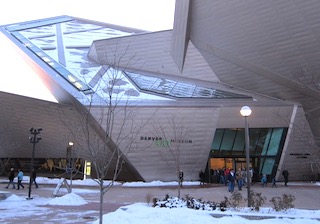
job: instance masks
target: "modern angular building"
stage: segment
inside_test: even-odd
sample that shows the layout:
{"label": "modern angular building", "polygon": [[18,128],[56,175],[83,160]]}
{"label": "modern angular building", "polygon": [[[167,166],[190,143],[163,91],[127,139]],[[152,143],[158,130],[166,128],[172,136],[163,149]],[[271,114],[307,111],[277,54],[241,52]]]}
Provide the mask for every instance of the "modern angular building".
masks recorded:
{"label": "modern angular building", "polygon": [[[3,92],[0,93],[1,102],[0,119],[2,129],[1,134],[0,157],[4,160],[10,158],[10,165],[29,167],[32,146],[28,139],[29,127],[42,127],[42,139],[37,146],[35,160],[37,165],[45,170],[49,160],[53,168],[61,166],[61,161],[66,158],[66,149],[69,141],[75,142],[74,149],[80,159],[91,160],[84,150],[78,150],[74,131],[70,133],[71,119],[75,125],[80,114],[89,111],[92,118],[90,129],[100,136],[106,135],[105,125],[108,121],[102,118],[101,111],[108,107],[105,99],[111,91],[117,100],[116,124],[113,129],[115,136],[132,134],[121,141],[113,140],[122,151],[126,151],[129,144],[132,148],[126,154],[121,180],[158,180],[169,181],[177,179],[176,167],[184,171],[184,180],[198,180],[199,170],[209,171],[225,167],[246,168],[244,119],[240,114],[240,110],[245,104],[253,110],[249,117],[250,163],[254,170],[256,181],[263,174],[282,180],[281,172],[285,168],[289,170],[291,180],[313,180],[318,177],[320,152],[318,138],[320,134],[319,119],[319,92],[320,26],[319,16],[320,4],[316,1],[294,2],[286,0],[279,2],[243,1],[239,2],[187,0],[177,0],[173,30],[150,32],[107,24],[69,16],[61,16],[0,26],[0,32],[13,43],[13,51],[17,51],[22,59],[36,72],[55,98],[56,102],[41,100]],[[130,111],[130,120],[124,116],[124,111]],[[82,127],[79,122],[77,128],[80,133]],[[111,80],[113,84],[110,92]]]}

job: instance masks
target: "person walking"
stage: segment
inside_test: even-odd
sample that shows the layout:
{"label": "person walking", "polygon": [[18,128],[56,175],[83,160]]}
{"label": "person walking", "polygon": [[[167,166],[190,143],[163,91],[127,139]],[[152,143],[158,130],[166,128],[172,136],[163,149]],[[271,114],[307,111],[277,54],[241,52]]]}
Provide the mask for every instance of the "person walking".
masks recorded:
{"label": "person walking", "polygon": [[225,179],[224,172],[225,168],[221,168],[223,169],[219,169],[218,173],[219,171],[219,177],[220,175],[219,179],[219,183],[225,185],[226,180]]}
{"label": "person walking", "polygon": [[272,183],[272,189],[273,187],[277,188],[276,182],[276,178],[274,177],[273,176]]}
{"label": "person walking", "polygon": [[225,185],[226,187],[228,183],[227,183],[229,172],[230,174],[230,168],[226,168],[224,171],[225,181]]}
{"label": "person walking", "polygon": [[202,170],[199,172],[200,184],[200,185],[204,185],[205,183],[205,175],[203,171]]}
{"label": "person walking", "polygon": [[22,170],[20,169],[17,176],[18,178],[17,190],[20,190],[20,185],[24,190],[24,185],[23,187],[22,182],[24,174]]}
{"label": "person walking", "polygon": [[288,180],[289,174],[288,170],[286,169],[284,169],[282,173],[282,176],[283,174],[285,184],[283,184],[287,187]]}
{"label": "person walking", "polygon": [[247,184],[253,185],[253,183],[254,171],[252,167],[250,167],[249,170],[250,178],[249,176],[250,183]]}
{"label": "person walking", "polygon": [[36,181],[36,174],[37,176],[36,171],[35,169],[32,169],[31,178],[31,184],[34,183],[37,189],[38,187],[38,185]]}
{"label": "person walking", "polygon": [[238,190],[242,190],[242,187],[244,183],[243,180],[243,174],[241,169],[240,167],[236,173],[236,178],[238,186]]}
{"label": "person walking", "polygon": [[179,182],[181,183],[179,183],[181,187],[182,187],[184,176],[184,174],[182,170],[180,170],[179,173]]}
{"label": "person walking", "polygon": [[227,178],[228,182],[228,189],[230,193],[233,193],[234,192],[234,188],[235,184],[236,176],[233,169],[230,169],[230,171]]}
{"label": "person walking", "polygon": [[261,180],[262,187],[265,187],[267,184],[267,178],[266,174],[263,174]]}
{"label": "person walking", "polygon": [[242,172],[243,182],[243,186],[246,185],[247,185],[247,173],[245,168],[242,168]]}
{"label": "person walking", "polygon": [[11,168],[10,171],[8,178],[9,179],[9,183],[8,183],[7,187],[5,187],[7,190],[12,183],[12,189],[15,189],[14,179],[15,177],[15,173],[14,168]]}

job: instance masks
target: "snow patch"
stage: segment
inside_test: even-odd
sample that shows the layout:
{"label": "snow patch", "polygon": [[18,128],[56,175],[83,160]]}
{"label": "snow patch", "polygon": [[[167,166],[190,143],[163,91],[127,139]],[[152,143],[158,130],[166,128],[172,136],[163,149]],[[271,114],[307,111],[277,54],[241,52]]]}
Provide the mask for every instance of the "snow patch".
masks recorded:
{"label": "snow patch", "polygon": [[74,193],[70,193],[60,197],[57,197],[53,199],[48,202],[48,205],[55,205],[72,206],[78,206],[83,205],[88,203],[83,199],[83,198],[78,195]]}

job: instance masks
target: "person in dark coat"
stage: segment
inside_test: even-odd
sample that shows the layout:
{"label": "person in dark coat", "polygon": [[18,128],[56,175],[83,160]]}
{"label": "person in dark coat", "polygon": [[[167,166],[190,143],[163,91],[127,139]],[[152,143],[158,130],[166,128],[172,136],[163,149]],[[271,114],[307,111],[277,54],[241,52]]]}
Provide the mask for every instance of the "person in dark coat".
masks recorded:
{"label": "person in dark coat", "polygon": [[9,182],[7,186],[7,187],[4,188],[8,189],[10,185],[11,183],[13,187],[11,188],[14,189],[15,189],[14,179],[15,177],[15,173],[14,168],[11,168],[10,170],[9,177],[8,175]]}
{"label": "person in dark coat", "polygon": [[288,181],[289,173],[287,169],[284,169],[282,173],[282,174],[284,178],[285,186],[287,186]]}
{"label": "person in dark coat", "polygon": [[179,180],[180,184],[179,182],[180,186],[182,186],[184,178],[184,174],[182,170],[180,170],[179,173]]}
{"label": "person in dark coat", "polygon": [[228,185],[228,189],[231,194],[232,192],[233,194],[234,190],[235,185],[236,177],[235,173],[233,169],[231,169],[227,177]]}
{"label": "person in dark coat", "polygon": [[200,185],[204,185],[205,181],[205,175],[203,171],[202,170],[199,172],[200,184]]}
{"label": "person in dark coat", "polygon": [[36,174],[37,176],[36,171],[35,169],[32,169],[31,178],[31,184],[34,183],[36,187],[37,188],[38,188],[38,184],[36,182]]}
{"label": "person in dark coat", "polygon": [[276,178],[274,177],[273,176],[272,183],[272,189],[273,187],[277,188],[276,182]]}

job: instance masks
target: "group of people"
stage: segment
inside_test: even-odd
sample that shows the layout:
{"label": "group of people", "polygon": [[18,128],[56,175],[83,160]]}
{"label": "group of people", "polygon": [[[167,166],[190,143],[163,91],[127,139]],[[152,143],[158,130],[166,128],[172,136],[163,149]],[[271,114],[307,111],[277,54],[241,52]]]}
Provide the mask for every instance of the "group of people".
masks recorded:
{"label": "group of people", "polygon": [[234,192],[235,184],[237,184],[238,190],[240,190],[241,191],[243,186],[248,185],[246,184],[251,184],[253,175],[253,172],[251,168],[249,170],[249,183],[248,182],[247,173],[246,169],[242,168],[244,169],[238,168],[237,172],[236,170],[235,172],[234,169],[230,168],[232,169],[226,169],[227,174],[223,176],[227,177],[226,178],[225,180],[228,186],[228,190],[231,194],[232,193]]}
{"label": "group of people", "polygon": [[[242,190],[242,187],[247,184],[247,172],[245,168],[241,169],[240,167],[237,171],[233,171],[235,170],[231,168],[220,168],[222,169],[211,170],[211,176],[214,177],[214,183],[218,183],[223,184],[226,186],[228,186],[229,192],[233,192],[234,190],[235,184],[237,184],[239,190]],[[201,170],[199,173],[200,183],[200,185],[204,185],[207,179],[212,177],[208,176],[206,176],[206,174]],[[252,182],[253,172],[254,171],[250,168],[249,170],[250,174],[250,183]],[[212,179],[208,180],[212,182]]]}
{"label": "group of people", "polygon": [[[237,186],[240,191],[242,190],[243,186],[245,186],[248,184],[252,184],[254,173],[252,168],[250,166],[249,171],[249,183],[247,183],[248,181],[247,174],[247,170],[244,168],[240,168],[236,171],[232,168],[223,168],[216,171],[219,178],[217,182],[218,183],[225,184],[225,186],[228,186],[228,191],[232,193],[234,192],[235,186]],[[287,169],[284,169],[282,173],[282,174],[284,178],[284,185],[287,186],[288,181],[289,173]],[[267,176],[266,174],[262,174],[261,177],[261,183],[262,187],[266,186],[268,181]],[[200,181],[200,185],[203,184],[204,175],[202,171],[199,173]],[[274,176],[272,179],[272,187],[277,187],[276,184],[276,180]]]}
{"label": "group of people", "polygon": [[[20,169],[18,170],[17,177],[17,187],[16,189],[14,181],[15,177],[16,177],[14,168],[11,168],[8,176],[9,182],[7,186],[4,188],[8,189],[10,185],[12,185],[12,189],[15,189],[20,190],[20,186],[23,190],[24,189],[24,185],[22,183],[24,175],[23,171]],[[36,173],[35,169],[33,169],[31,175],[31,184],[34,183],[36,187],[37,189],[38,187],[38,185],[36,181]]]}
{"label": "group of people", "polygon": [[[288,186],[287,183],[288,185],[289,174],[288,170],[285,168],[282,172],[282,173],[284,180],[284,186],[288,187],[286,186]],[[262,174],[261,182],[263,188],[264,187],[266,186],[268,181],[267,176],[266,174]],[[272,181],[272,188],[275,187],[277,187],[276,183],[276,179],[277,178],[273,177],[271,183]]]}
{"label": "group of people", "polygon": [[[227,168],[223,167],[224,168],[217,169],[212,171],[213,178],[214,177],[215,177],[213,182],[223,184],[226,186],[228,185],[228,177],[230,173],[231,170],[233,170],[233,173],[236,174],[236,180],[239,180],[241,188],[242,188],[242,186],[246,184],[247,178],[247,172],[245,168],[240,168],[236,171],[231,168]],[[250,175],[249,177],[251,183],[254,174],[252,168],[250,168],[249,171]]]}
{"label": "group of people", "polygon": [[[233,193],[234,191],[235,185],[237,182],[238,188],[238,190],[242,190],[242,188],[246,183],[247,177],[246,179],[247,173],[245,169],[243,169],[239,168],[236,172],[232,169],[231,168],[227,177],[228,188],[229,192]],[[287,186],[289,175],[289,173],[287,169],[284,169],[282,173],[282,174],[284,178],[284,184],[287,188],[288,184]],[[261,181],[262,187],[264,187],[267,185],[268,179],[267,181],[267,176],[266,174],[262,174]],[[277,187],[276,184],[276,179],[274,176],[272,179],[272,187]],[[250,167],[249,171],[250,175],[249,184],[251,184],[253,175],[251,171],[252,170]]]}

